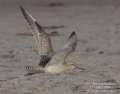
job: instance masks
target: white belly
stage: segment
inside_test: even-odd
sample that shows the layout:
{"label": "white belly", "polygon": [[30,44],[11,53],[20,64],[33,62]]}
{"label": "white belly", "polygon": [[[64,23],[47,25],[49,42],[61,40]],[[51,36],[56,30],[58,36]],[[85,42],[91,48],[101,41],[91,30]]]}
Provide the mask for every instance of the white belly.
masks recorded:
{"label": "white belly", "polygon": [[70,66],[66,66],[61,64],[59,65],[54,65],[48,66],[45,68],[45,72],[53,74],[58,74],[62,72],[64,72],[68,70],[73,69],[73,65],[72,67]]}

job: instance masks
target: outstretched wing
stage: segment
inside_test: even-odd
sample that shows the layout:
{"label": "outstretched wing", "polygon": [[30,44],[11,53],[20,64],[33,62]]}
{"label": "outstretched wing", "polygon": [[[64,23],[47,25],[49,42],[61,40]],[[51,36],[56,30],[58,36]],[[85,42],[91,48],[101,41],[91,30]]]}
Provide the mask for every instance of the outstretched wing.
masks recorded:
{"label": "outstretched wing", "polygon": [[65,63],[65,59],[72,53],[74,52],[77,45],[77,36],[75,32],[72,32],[68,39],[67,43],[65,44],[63,48],[54,55],[50,61],[49,64],[61,63]]}
{"label": "outstretched wing", "polygon": [[[64,45],[63,49],[62,49],[55,54],[52,58],[48,64],[48,67],[50,64],[65,63],[65,59],[68,58],[66,57],[70,55],[70,53],[74,52],[77,45],[77,37],[75,32],[71,32],[73,33],[69,36],[68,42]],[[27,71],[27,74],[24,75],[32,75],[38,73],[45,72],[45,68],[41,69],[40,68],[40,67],[27,66],[25,67]],[[76,67],[80,69],[82,68],[77,67],[79,66],[73,65]]]}
{"label": "outstretched wing", "polygon": [[52,56],[53,54],[53,50],[51,40],[50,35],[45,32],[43,28],[36,20],[36,19],[31,16],[30,13],[21,6],[20,5],[20,9],[24,17],[30,26],[32,30],[32,33],[36,43],[36,48],[38,52],[38,53],[40,56],[40,61],[39,65],[43,66],[44,67],[48,62]]}

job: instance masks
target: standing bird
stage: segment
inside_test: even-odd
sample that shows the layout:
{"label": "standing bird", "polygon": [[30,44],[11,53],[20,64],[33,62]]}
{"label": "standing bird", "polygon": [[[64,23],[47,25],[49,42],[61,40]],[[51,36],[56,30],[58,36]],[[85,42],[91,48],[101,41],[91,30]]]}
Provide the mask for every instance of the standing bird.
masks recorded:
{"label": "standing bird", "polygon": [[56,52],[48,63],[44,68],[40,68],[39,66],[32,67],[34,66],[27,66],[26,68],[28,72],[26,75],[30,75],[38,73],[44,72],[52,74],[58,74],[66,71],[71,70],[75,68],[82,69],[80,68],[76,65],[74,63],[68,62],[66,60],[68,56],[74,52],[77,45],[77,36],[75,32],[72,32],[68,39],[67,43],[64,45],[64,47],[57,52]]}
{"label": "standing bird", "polygon": [[33,36],[35,40],[36,44],[35,47],[36,45],[35,49],[36,48],[38,53],[40,57],[40,59],[39,66],[43,67],[47,66],[46,65],[50,60],[53,55],[54,51],[53,53],[53,49],[51,41],[50,35],[46,32],[45,31],[41,25],[37,22],[35,18],[30,15],[30,13],[21,6],[20,5],[20,9],[24,17],[30,26],[31,27]]}

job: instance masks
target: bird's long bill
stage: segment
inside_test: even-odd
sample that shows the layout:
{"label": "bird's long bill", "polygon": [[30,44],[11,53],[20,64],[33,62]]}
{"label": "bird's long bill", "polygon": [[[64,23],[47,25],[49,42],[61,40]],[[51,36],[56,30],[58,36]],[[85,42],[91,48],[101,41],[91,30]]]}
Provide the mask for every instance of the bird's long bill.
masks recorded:
{"label": "bird's long bill", "polygon": [[75,64],[70,64],[72,65],[76,68],[83,71],[86,69],[82,68]]}

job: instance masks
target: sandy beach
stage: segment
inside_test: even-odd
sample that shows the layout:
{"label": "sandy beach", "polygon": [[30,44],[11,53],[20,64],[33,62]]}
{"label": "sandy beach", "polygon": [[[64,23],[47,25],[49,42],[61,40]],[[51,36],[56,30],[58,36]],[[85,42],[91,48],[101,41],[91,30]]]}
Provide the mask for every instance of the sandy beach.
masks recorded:
{"label": "sandy beach", "polygon": [[[0,0],[0,94],[120,94],[120,6],[120,1],[118,0],[58,0],[17,0],[19,1],[13,0]],[[73,62],[86,70],[80,70],[76,69],[72,71],[64,73],[58,75],[54,75],[43,73],[37,74],[30,76],[24,76],[25,72],[26,74],[25,67],[27,65],[32,65],[37,66],[39,61],[39,56],[33,51],[34,41],[31,35],[31,30],[27,23],[23,17],[19,8],[19,5],[21,5],[30,12],[32,16],[34,16],[43,27],[45,27],[47,32],[57,31],[61,35],[52,37],[52,40],[55,51],[59,50],[66,42],[68,37],[72,31],[76,31],[78,38],[78,43],[76,51],[68,58],[68,62]],[[29,35],[24,36],[20,35],[20,33],[26,33]]]}

